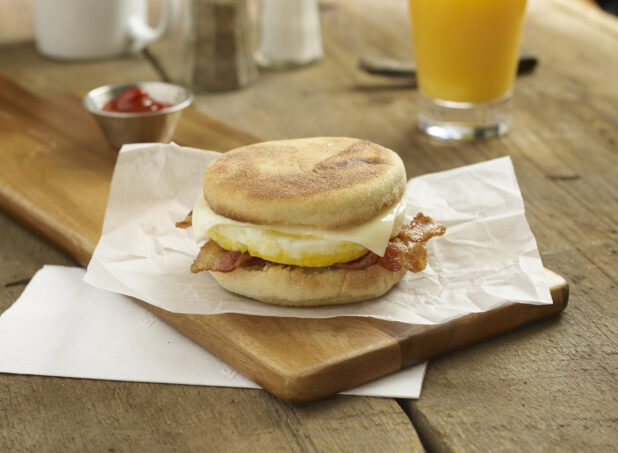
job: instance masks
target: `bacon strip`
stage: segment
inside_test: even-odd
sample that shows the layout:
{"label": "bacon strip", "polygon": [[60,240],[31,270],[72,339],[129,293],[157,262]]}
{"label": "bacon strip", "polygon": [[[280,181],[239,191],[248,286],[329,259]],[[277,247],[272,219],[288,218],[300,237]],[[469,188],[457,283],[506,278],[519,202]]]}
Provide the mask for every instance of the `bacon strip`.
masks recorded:
{"label": "bacon strip", "polygon": [[191,267],[191,272],[196,273],[203,271],[230,272],[240,267],[248,267],[263,264],[265,261],[260,258],[251,256],[247,253],[243,253],[236,251],[228,251],[220,247],[213,241],[207,241],[201,249],[197,257]]}
{"label": "bacon strip", "polygon": [[384,268],[392,272],[397,272],[402,268],[398,253],[396,249],[392,244],[393,243],[389,241],[383,257],[377,257],[377,262]]}
{"label": "bacon strip", "polygon": [[217,271],[222,272],[230,272],[236,269],[236,263],[241,255],[243,253],[236,251],[231,251],[226,253],[219,259],[217,264],[218,268]]}
{"label": "bacon strip", "polygon": [[410,224],[403,225],[399,234],[390,240],[385,251],[384,256],[380,257],[371,252],[356,260],[348,263],[339,263],[334,266],[345,269],[365,269],[376,262],[384,268],[392,272],[396,272],[404,268],[413,272],[418,272],[424,270],[426,266],[427,254],[425,243],[434,236],[440,236],[444,234],[446,230],[444,226],[434,224],[431,218],[419,213]]}
{"label": "bacon strip", "polygon": [[265,263],[265,260],[261,259],[262,258],[252,256],[248,253],[242,253],[238,259],[235,263],[236,267],[247,267],[259,265]]}
{"label": "bacon strip", "polygon": [[219,262],[222,257],[230,252],[227,251],[220,247],[213,241],[207,241],[201,248],[194,262],[191,267],[191,272],[195,273],[208,270],[219,270]]}
{"label": "bacon strip", "polygon": [[384,257],[380,257],[378,261],[385,269],[395,272],[399,271],[403,267],[413,272],[418,272],[423,270],[426,266],[427,253],[424,242],[418,243],[408,243],[402,242],[398,238],[389,242]]}
{"label": "bacon strip", "polygon": [[365,269],[370,266],[376,263],[379,257],[375,253],[370,252],[355,260],[344,263],[338,263],[334,264],[335,267],[343,269],[347,269],[351,270],[356,269]]}
{"label": "bacon strip", "polygon": [[435,236],[440,236],[444,234],[446,230],[445,226],[435,224],[431,218],[426,216],[419,212],[410,224],[403,225],[399,234],[390,240],[383,257],[378,257],[378,263],[388,270],[395,272],[399,271],[403,267],[412,272],[419,272],[425,269],[427,258],[427,253],[425,245],[428,240]]}
{"label": "bacon strip", "polygon": [[441,236],[445,233],[446,229],[444,226],[435,224],[431,218],[419,212],[415,217],[410,224],[402,226],[401,230],[397,237],[406,242],[424,243],[435,236]]}
{"label": "bacon strip", "polygon": [[187,215],[184,220],[176,223],[175,226],[178,228],[186,229],[192,226],[192,211],[190,211]]}

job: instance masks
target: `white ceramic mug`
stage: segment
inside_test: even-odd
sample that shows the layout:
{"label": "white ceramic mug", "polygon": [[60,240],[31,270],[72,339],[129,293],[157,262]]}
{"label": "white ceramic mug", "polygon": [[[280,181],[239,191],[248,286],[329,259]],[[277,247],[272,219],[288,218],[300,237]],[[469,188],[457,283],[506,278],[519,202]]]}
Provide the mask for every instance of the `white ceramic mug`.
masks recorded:
{"label": "white ceramic mug", "polygon": [[35,33],[37,49],[46,56],[67,60],[101,58],[111,57],[142,50],[148,44],[160,38],[166,32],[173,0],[162,0],[161,18],[156,28],[150,27],[147,23],[147,15],[148,9],[146,0],[35,0],[34,9]]}

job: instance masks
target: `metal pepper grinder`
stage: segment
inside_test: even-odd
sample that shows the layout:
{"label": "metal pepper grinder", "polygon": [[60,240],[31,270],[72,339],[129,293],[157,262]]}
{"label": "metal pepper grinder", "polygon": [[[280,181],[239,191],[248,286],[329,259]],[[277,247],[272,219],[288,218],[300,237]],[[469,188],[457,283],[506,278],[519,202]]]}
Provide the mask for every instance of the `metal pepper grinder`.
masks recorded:
{"label": "metal pepper grinder", "polygon": [[258,72],[253,57],[252,34],[248,0],[194,0],[194,60],[192,81],[195,89],[214,90],[228,90],[238,88],[246,85],[257,78]]}

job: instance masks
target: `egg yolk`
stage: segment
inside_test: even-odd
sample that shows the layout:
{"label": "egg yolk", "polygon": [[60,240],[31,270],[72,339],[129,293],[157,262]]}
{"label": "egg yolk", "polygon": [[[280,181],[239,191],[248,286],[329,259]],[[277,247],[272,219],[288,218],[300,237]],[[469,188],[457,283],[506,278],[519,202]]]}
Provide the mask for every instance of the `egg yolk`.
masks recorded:
{"label": "egg yolk", "polygon": [[300,235],[283,233],[275,230],[255,228],[233,225],[216,225],[208,230],[208,236],[222,248],[231,251],[247,252],[251,255],[276,263],[309,267],[322,267],[354,260],[366,254],[368,250],[360,244],[344,241],[337,241],[310,235]]}

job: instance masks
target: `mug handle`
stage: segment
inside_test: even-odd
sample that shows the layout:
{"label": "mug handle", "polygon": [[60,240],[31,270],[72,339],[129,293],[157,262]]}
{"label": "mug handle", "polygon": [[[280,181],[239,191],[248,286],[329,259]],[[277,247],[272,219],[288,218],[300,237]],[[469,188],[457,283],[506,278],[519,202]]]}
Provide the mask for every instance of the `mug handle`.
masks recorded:
{"label": "mug handle", "polygon": [[131,37],[131,50],[134,52],[139,52],[149,44],[160,39],[167,30],[170,24],[170,19],[172,12],[175,8],[176,4],[176,0],[163,0],[161,14],[159,22],[155,28],[149,26],[145,21],[143,17],[135,16],[130,17],[128,23],[129,29],[129,33]]}

